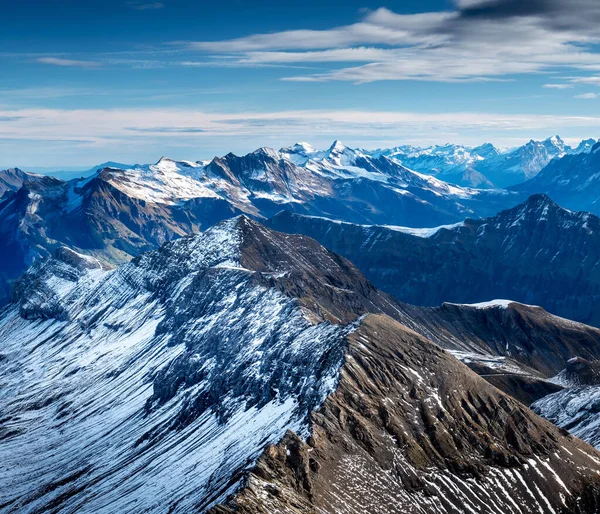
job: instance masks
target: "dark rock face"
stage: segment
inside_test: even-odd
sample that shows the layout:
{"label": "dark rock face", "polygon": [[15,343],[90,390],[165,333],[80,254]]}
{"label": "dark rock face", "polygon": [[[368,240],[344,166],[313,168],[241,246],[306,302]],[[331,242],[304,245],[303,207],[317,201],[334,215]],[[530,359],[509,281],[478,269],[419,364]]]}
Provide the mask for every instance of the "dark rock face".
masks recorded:
{"label": "dark rock face", "polygon": [[525,405],[529,406],[538,400],[555,393],[563,390],[562,386],[545,380],[530,376],[516,373],[507,373],[502,370],[493,370],[468,363],[469,367],[491,384],[508,395],[518,400]]}
{"label": "dark rock face", "polygon": [[455,227],[441,228],[426,238],[380,226],[361,226],[293,215],[283,211],[267,223],[278,230],[309,235],[331,250],[351,260],[378,287],[403,301],[418,305],[438,305],[444,302],[467,303],[485,301],[495,298],[506,298],[527,304],[540,305],[553,313],[596,326],[600,325],[600,276],[597,271],[600,260],[600,218],[587,213],[574,213],[561,208],[544,195],[535,195],[521,205],[490,218],[478,220],[468,219]]}
{"label": "dark rock face", "polygon": [[597,476],[597,453],[588,446],[532,414],[526,407],[499,392],[428,341],[385,316],[368,316],[349,338],[349,346],[337,390],[312,417],[312,435],[305,443],[291,432],[277,445],[268,448],[247,480],[245,488],[231,498],[229,504],[212,508],[211,514],[281,512],[360,513],[463,512],[468,508],[469,512],[595,512],[600,506],[600,480]]}
{"label": "dark rock face", "polygon": [[513,187],[512,190],[529,194],[538,193],[545,193],[565,207],[577,211],[588,211],[600,216],[600,148],[597,142],[589,153],[582,153],[575,155],[567,155],[562,158],[550,162],[538,175],[524,183]]}

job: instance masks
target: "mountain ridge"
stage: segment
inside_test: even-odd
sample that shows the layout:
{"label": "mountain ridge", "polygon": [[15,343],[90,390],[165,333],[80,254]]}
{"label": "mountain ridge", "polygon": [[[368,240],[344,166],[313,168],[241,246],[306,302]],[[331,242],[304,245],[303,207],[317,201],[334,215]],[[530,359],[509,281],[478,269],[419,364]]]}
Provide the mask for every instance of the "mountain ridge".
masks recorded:
{"label": "mountain ridge", "polygon": [[[289,453],[265,448],[292,439],[289,463],[297,462],[296,498],[310,504],[326,497],[332,503],[326,512],[340,512],[335,491],[324,484],[309,495],[319,471],[344,480],[361,480],[360,469],[350,467],[355,450],[370,462],[371,481],[388,480],[390,466],[398,471],[392,483],[404,506],[436,496],[450,512],[482,488],[495,496],[498,508],[521,502],[532,510],[547,502],[556,507],[580,504],[579,509],[598,504],[600,481],[590,467],[600,456],[583,443],[566,436],[481,379],[434,344],[387,316],[401,317],[402,306],[373,287],[349,261],[326,250],[313,239],[276,232],[243,215],[221,222],[204,232],[166,243],[110,271],[94,260],[60,247],[52,260],[36,263],[18,283],[19,295],[0,313],[0,376],[8,377],[2,404],[0,455],[8,470],[0,476],[3,506],[10,511],[33,512],[46,509],[138,512],[168,508],[173,512],[216,508],[241,489],[260,457]],[[496,481],[516,480],[515,468],[527,486],[509,491]],[[317,444],[314,462],[300,458],[313,438]],[[269,494],[253,512],[269,511]],[[482,428],[473,439],[473,423]],[[395,463],[408,463],[404,472]],[[449,426],[461,427],[450,435]],[[355,491],[364,498],[364,488]]]}
{"label": "mountain ridge", "polygon": [[464,304],[485,301],[491,298],[507,298],[526,304],[542,305],[550,311],[563,317],[596,325],[600,323],[599,313],[594,309],[600,290],[595,271],[600,258],[600,218],[588,213],[571,211],[561,208],[545,194],[532,196],[522,204],[491,217],[477,220],[468,218],[459,224],[418,231],[400,227],[362,226],[283,212],[268,221],[268,226],[288,232],[309,234],[330,249],[352,260],[374,284],[399,299],[412,304],[433,306],[448,302]]}

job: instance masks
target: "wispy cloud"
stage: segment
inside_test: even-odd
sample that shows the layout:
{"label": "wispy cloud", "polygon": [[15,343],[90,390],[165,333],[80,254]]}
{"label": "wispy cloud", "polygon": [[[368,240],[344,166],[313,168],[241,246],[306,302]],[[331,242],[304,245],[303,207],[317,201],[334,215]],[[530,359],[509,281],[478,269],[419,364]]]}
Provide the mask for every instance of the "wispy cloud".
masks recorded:
{"label": "wispy cloud", "polygon": [[248,151],[263,145],[279,147],[306,139],[322,148],[339,138],[351,144],[373,147],[388,146],[402,143],[423,144],[440,144],[448,142],[479,144],[487,140],[506,147],[521,144],[533,137],[546,137],[550,134],[588,137],[600,130],[600,116],[514,115],[491,112],[444,112],[431,113],[391,111],[347,110],[292,110],[268,112],[209,112],[193,109],[140,108],[112,109],[0,109],[0,137],[1,157],[6,165],[22,164],[25,157],[30,165],[60,165],[109,160],[148,162],[164,154],[194,160],[207,158],[230,151]]}
{"label": "wispy cloud", "polygon": [[160,139],[188,137],[192,138],[213,136],[220,137],[252,136],[267,139],[274,136],[287,138],[304,137],[308,134],[321,134],[361,136],[366,132],[371,132],[374,138],[398,137],[416,133],[469,131],[484,132],[494,131],[513,132],[539,130],[558,131],[562,128],[593,127],[596,131],[600,125],[600,117],[587,116],[531,115],[511,115],[495,113],[460,112],[444,113],[426,113],[383,111],[354,111],[350,110],[328,111],[314,110],[235,113],[222,113],[183,109],[149,109],[80,110],[34,109],[0,110],[0,116],[8,121],[0,125],[0,136],[7,137],[49,138],[70,140],[125,141],[132,138],[152,136]]}
{"label": "wispy cloud", "polygon": [[361,83],[385,80],[469,81],[480,80],[494,80],[511,75],[541,73],[561,67],[567,69],[593,70],[598,66],[599,55],[594,44],[600,42],[597,26],[600,22],[600,4],[595,0],[573,0],[568,3],[558,0],[538,0],[527,2],[520,0],[457,0],[455,10],[404,15],[382,8],[368,12],[356,23],[323,30],[302,29],[266,34],[256,34],[231,40],[179,42],[186,49],[223,57],[231,65],[313,63],[356,63],[352,66],[335,67],[323,72],[285,77],[284,80],[315,82],[330,81],[346,81]]}
{"label": "wispy cloud", "polygon": [[575,94],[574,98],[579,99],[594,99],[598,98],[599,95],[595,93],[584,93],[576,95]]}
{"label": "wispy cloud", "polygon": [[165,7],[162,2],[148,2],[134,1],[130,1],[126,3],[130,8],[138,10],[156,10],[161,9]]}
{"label": "wispy cloud", "polygon": [[125,129],[134,132],[151,133],[162,134],[195,134],[204,133],[207,131],[201,128],[195,127],[172,127],[129,127]]}
{"label": "wispy cloud", "polygon": [[572,84],[545,84],[541,87],[549,89],[558,89],[562,90],[566,89],[570,89],[574,87]]}
{"label": "wispy cloud", "polygon": [[569,78],[570,82],[577,84],[596,85],[600,86],[600,76],[590,76],[586,77],[571,77]]}
{"label": "wispy cloud", "polygon": [[35,60],[39,63],[57,66],[66,67],[93,68],[101,66],[101,63],[97,61],[81,60],[67,59],[63,58],[51,57],[40,57]]}

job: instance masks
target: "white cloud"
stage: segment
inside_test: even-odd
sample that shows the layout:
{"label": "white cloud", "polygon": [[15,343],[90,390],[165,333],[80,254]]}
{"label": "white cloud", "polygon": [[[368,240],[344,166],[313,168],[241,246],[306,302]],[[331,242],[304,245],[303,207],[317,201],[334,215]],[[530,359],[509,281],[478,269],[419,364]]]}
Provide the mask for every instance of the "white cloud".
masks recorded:
{"label": "white cloud", "polygon": [[576,95],[575,94],[574,98],[579,99],[594,99],[598,98],[598,94],[594,93],[584,93]]}
{"label": "white cloud", "polygon": [[593,0],[572,0],[568,6],[558,0],[546,0],[528,3],[511,0],[460,0],[456,10],[404,15],[382,8],[369,12],[357,23],[324,30],[293,30],[267,34],[256,34],[241,38],[219,41],[179,42],[187,49],[219,55],[227,59],[229,65],[301,63],[356,63],[356,66],[329,69],[323,72],[285,77],[286,81],[318,81],[335,80],[361,83],[382,80],[464,81],[497,79],[507,75],[542,73],[556,68],[592,70],[598,67],[599,57],[592,44],[600,41],[597,25],[600,21],[600,11]]}
{"label": "white cloud", "polygon": [[44,64],[66,67],[96,68],[102,64],[96,61],[80,60],[67,59],[63,58],[49,57],[41,57],[36,59],[36,62]]}
{"label": "white cloud", "polygon": [[440,144],[451,142],[474,145],[489,141],[504,147],[522,144],[532,137],[541,139],[558,132],[565,137],[589,137],[600,130],[600,116],[522,115],[476,112],[429,113],[357,110],[294,110],[260,113],[254,112],[221,113],[187,109],[59,109],[4,109],[0,108],[0,155],[4,165],[76,165],[115,160],[123,162],[149,162],[163,154],[182,159],[203,159],[233,151],[240,153],[265,145],[279,147],[306,139],[322,149],[338,138],[357,146],[373,148],[401,144]]}
{"label": "white cloud", "polygon": [[452,132],[465,131],[501,132],[541,130],[556,132],[562,128],[589,127],[597,130],[600,126],[600,117],[589,116],[523,115],[460,112],[452,113],[426,113],[383,111],[354,111],[350,110],[330,111],[311,110],[258,113],[218,113],[177,109],[119,109],[111,110],[93,109],[83,110],[33,109],[0,110],[0,116],[8,120],[0,125],[0,138],[15,138],[65,140],[123,141],[140,137],[140,133],[153,133],[157,137],[214,137],[253,136],[266,138],[284,134],[288,137],[314,134],[349,135],[362,135],[367,131],[387,137],[400,134],[428,133],[432,131]]}
{"label": "white cloud", "polygon": [[588,77],[572,77],[568,80],[573,83],[580,84],[595,85],[599,85],[600,87],[600,76],[590,76]]}
{"label": "white cloud", "polygon": [[568,89],[573,88],[573,85],[571,84],[545,84],[541,87],[551,89]]}

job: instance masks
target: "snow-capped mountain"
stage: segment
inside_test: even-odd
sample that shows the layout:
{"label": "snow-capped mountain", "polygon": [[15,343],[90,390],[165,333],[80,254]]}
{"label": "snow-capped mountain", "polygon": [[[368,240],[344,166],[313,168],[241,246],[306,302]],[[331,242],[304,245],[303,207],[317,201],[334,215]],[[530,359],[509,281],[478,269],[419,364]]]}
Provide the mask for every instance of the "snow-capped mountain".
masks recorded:
{"label": "snow-capped mountain", "polygon": [[107,161],[87,169],[82,169],[78,170],[74,169],[53,171],[45,172],[44,174],[60,180],[68,181],[71,180],[84,178],[88,178],[96,174],[100,171],[106,168],[127,169],[138,167],[139,165],[124,164],[124,163],[113,161]]}
{"label": "snow-capped mountain", "polygon": [[442,180],[463,186],[483,188],[506,187],[521,183],[535,176],[552,160],[570,154],[577,154],[590,151],[596,140],[590,139],[582,141],[576,148],[569,147],[559,136],[554,136],[542,141],[531,141],[520,147],[511,150],[499,149],[489,143],[473,148],[455,144],[439,145],[423,148],[411,146],[401,146],[389,149],[378,150],[372,155],[384,155],[390,157],[411,169],[422,173],[434,175]]}
{"label": "snow-capped mountain", "polygon": [[163,157],[157,163],[125,169],[106,167],[89,177],[66,182],[50,177],[23,183],[20,190],[7,192],[0,205],[0,262],[2,269],[0,280],[0,301],[6,300],[11,282],[38,258],[49,256],[57,246],[66,245],[80,252],[97,257],[109,266],[117,265],[164,242],[201,229],[242,212],[259,219],[270,217],[283,209],[312,215],[327,216],[360,223],[390,223],[414,226],[431,226],[458,221],[467,216],[492,214],[500,208],[518,203],[520,193],[461,188],[410,170],[383,155],[375,158],[336,142],[327,151],[319,152],[304,144],[279,151],[264,147],[244,156],[229,154],[204,162],[176,161]]}
{"label": "snow-capped mountain", "polygon": [[402,146],[376,151],[374,155],[382,155],[390,157],[411,169],[426,174],[433,175],[448,182],[469,187],[494,188],[492,182],[476,170],[476,164],[485,159],[491,159],[500,154],[500,150],[496,149],[493,145],[488,144],[472,149],[461,145],[447,144],[422,148],[411,146]]}
{"label": "snow-capped mountain", "polygon": [[521,205],[484,219],[468,219],[457,224],[422,230],[393,226],[364,226],[282,212],[271,219],[268,225],[278,230],[309,235],[331,250],[349,258],[377,286],[401,300],[414,304],[436,306],[444,302],[467,303],[486,301],[492,298],[507,298],[527,304],[541,305],[552,313],[600,327],[598,295],[600,284],[596,271],[600,262],[600,218],[588,213],[575,213],[562,208],[545,195],[534,195]]}
{"label": "snow-capped mountain", "polygon": [[532,414],[525,406],[498,391],[433,343],[390,318],[404,316],[401,305],[369,284],[353,265],[308,238],[276,233],[242,215],[220,223],[203,233],[170,242],[111,271],[97,260],[61,246],[51,259],[37,263],[16,283],[14,301],[0,312],[0,440],[0,504],[5,512],[206,512],[274,512],[379,513],[378,505],[389,505],[388,512],[457,512],[467,504],[476,512],[539,512],[545,509],[586,512],[600,500],[597,466],[600,454]]}
{"label": "snow-capped mountain", "polygon": [[600,143],[596,143],[589,152],[575,155],[569,155],[551,162],[536,176],[530,180],[512,189],[523,192],[542,192],[550,195],[567,208],[578,210],[587,210],[600,216]]}
{"label": "snow-capped mountain", "polygon": [[187,512],[193,507],[200,510],[226,496],[239,481],[239,473],[257,458],[266,443],[276,442],[290,429],[305,435],[309,413],[334,389],[342,359],[343,340],[363,310],[361,302],[372,308],[385,300],[350,264],[302,237],[279,236],[242,217],[221,223],[202,235],[182,238],[115,270],[104,270],[98,261],[61,247],[52,259],[34,265],[17,284],[15,302],[3,312],[0,322],[2,394],[1,496],[3,508],[24,513],[59,507],[65,511],[81,506],[83,512],[139,512],[171,506],[173,511]]}

